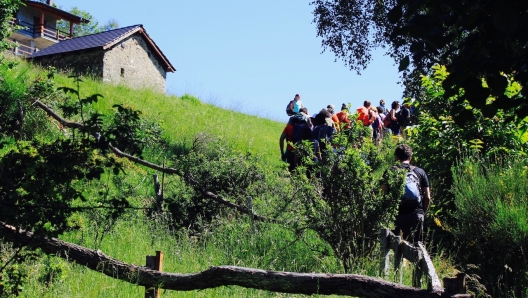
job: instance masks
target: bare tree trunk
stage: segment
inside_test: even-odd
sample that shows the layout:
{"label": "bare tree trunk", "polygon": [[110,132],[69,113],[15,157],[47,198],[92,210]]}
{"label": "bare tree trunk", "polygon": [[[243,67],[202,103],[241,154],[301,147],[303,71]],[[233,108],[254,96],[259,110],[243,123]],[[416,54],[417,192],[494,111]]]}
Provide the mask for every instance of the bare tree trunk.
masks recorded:
{"label": "bare tree trunk", "polygon": [[232,285],[276,292],[305,294],[344,295],[363,297],[443,297],[440,295],[426,290],[409,287],[366,276],[350,274],[317,274],[282,272],[230,266],[211,267],[204,271],[192,274],[165,273],[149,269],[145,267],[125,263],[107,256],[101,252],[93,250],[59,240],[55,238],[37,238],[33,233],[17,229],[0,221],[0,232],[6,240],[17,243],[39,248],[46,253],[56,255],[67,260],[89,268],[113,278],[129,282],[139,286],[154,287],[171,290],[188,291]]}

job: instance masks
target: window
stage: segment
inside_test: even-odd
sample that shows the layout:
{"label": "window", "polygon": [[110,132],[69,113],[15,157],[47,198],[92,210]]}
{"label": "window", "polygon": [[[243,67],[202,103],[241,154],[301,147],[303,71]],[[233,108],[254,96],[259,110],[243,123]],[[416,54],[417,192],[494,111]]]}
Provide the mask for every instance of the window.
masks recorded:
{"label": "window", "polygon": [[120,73],[121,77],[124,77],[125,70],[123,69],[125,68],[121,68]]}

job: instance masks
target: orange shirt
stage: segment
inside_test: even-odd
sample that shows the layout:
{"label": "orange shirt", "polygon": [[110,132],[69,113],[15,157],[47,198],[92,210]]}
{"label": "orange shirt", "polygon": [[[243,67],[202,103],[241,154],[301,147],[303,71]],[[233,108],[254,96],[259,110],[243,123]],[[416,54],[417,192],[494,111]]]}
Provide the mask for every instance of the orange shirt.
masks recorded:
{"label": "orange shirt", "polygon": [[294,149],[291,145],[292,140],[293,136],[294,126],[290,124],[289,124],[284,128],[283,132],[286,136],[287,146],[286,150],[289,151],[293,151]]}
{"label": "orange shirt", "polygon": [[336,114],[333,114],[332,116],[332,120],[333,120],[335,124],[335,127],[339,132],[340,128],[340,122]]}
{"label": "orange shirt", "polygon": [[342,111],[337,113],[336,114],[336,115],[340,123],[347,123],[347,125],[343,128],[349,128],[351,127],[350,123],[351,123],[350,119],[348,119],[348,112],[346,111]]}

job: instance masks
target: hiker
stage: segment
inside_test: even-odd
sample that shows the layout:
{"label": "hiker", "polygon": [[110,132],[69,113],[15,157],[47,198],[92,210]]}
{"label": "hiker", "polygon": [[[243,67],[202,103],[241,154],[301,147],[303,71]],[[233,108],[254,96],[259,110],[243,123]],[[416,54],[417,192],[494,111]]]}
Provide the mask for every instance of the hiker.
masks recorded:
{"label": "hiker", "polygon": [[373,116],[375,120],[374,121],[371,126],[372,126],[373,132],[373,140],[376,146],[380,144],[381,135],[382,131],[383,124],[382,126],[382,121],[378,112],[377,108],[376,108],[372,106],[370,108],[372,111]]}
{"label": "hiker", "polygon": [[350,129],[351,127],[351,122],[349,118],[348,119],[349,112],[348,107],[347,105],[343,103],[340,112],[336,113],[336,116],[338,119],[340,127],[340,129]]}
{"label": "hiker", "polygon": [[399,135],[400,133],[400,127],[399,125],[397,116],[397,112],[400,106],[399,101],[394,101],[391,105],[391,110],[389,114],[390,119],[391,121],[390,126],[391,132],[392,130],[393,135]]}
{"label": "hiker", "polygon": [[335,112],[335,109],[333,104],[329,104],[328,106],[327,104],[326,110],[332,115],[332,119],[335,125],[336,130],[339,131],[340,131],[340,122]]}
{"label": "hiker", "polygon": [[290,102],[290,108],[291,110],[294,114],[299,113],[300,113],[300,109],[304,107],[304,106],[301,101],[300,96],[299,94],[296,94],[293,101]]}
{"label": "hiker", "polygon": [[336,125],[332,118],[332,113],[327,109],[323,109],[318,113],[324,116],[324,121],[325,122],[321,123],[334,129],[336,129]]}
{"label": "hiker", "polygon": [[325,121],[327,118],[327,114],[329,114],[328,110],[323,109],[316,117],[316,121],[321,124],[315,127],[312,133],[313,138],[319,142],[320,151],[323,155],[322,158],[324,161],[324,158],[327,153],[326,149],[332,147],[332,141],[333,137],[336,132],[336,128],[328,125]]}
{"label": "hiker", "polygon": [[[380,141],[388,135],[388,131],[389,129],[390,128],[386,127],[386,120],[388,116],[384,113],[383,114],[383,110],[380,105],[376,108],[378,112],[378,115],[381,121],[381,125],[379,141]],[[389,122],[388,124],[390,124]]]}
{"label": "hiker", "polygon": [[387,115],[389,111],[388,110],[385,106],[385,102],[384,99],[381,99],[380,102],[380,106],[378,107],[382,109],[382,112],[379,113],[382,114]]}
{"label": "hiker", "polygon": [[398,117],[398,123],[400,127],[400,132],[404,139],[406,139],[406,132],[405,130],[410,123],[410,114],[411,116],[410,107],[410,100],[404,100],[403,106],[400,110]]}
{"label": "hiker", "polygon": [[[322,161],[322,157],[321,152],[319,141],[313,136],[312,131],[312,130],[304,128],[303,128],[302,132],[301,141],[309,141],[312,145],[313,154],[314,154],[313,158],[314,162],[317,162]],[[296,163],[299,164],[299,162]]]}
{"label": "hiker", "polygon": [[424,170],[418,167],[410,165],[413,153],[411,147],[405,144],[399,144],[395,150],[395,159],[402,164],[398,166],[394,166],[388,169],[384,175],[384,181],[381,186],[383,193],[389,194],[388,175],[389,170],[401,171],[406,171],[405,182],[405,191],[399,203],[398,212],[395,223],[395,235],[403,234],[403,239],[415,243],[419,241],[423,241],[423,226],[424,216],[428,209],[432,201],[430,195],[430,190],[428,178]]}
{"label": "hiker", "polygon": [[[302,131],[304,128],[311,129],[312,124],[308,115],[308,110],[304,107],[299,110],[299,113],[298,113],[289,118],[289,120],[280,137],[279,143],[281,155],[281,160],[289,164],[289,170],[292,171],[296,167],[296,163],[294,151],[295,148],[291,145],[296,143],[302,139]],[[285,152],[284,150],[284,144],[285,140],[287,143]]]}
{"label": "hiker", "polygon": [[386,116],[390,115],[389,114],[389,110],[385,107],[385,102],[382,98],[380,101],[380,106],[377,107],[378,111],[378,113],[382,119],[383,126],[382,129],[382,137],[384,138],[389,135],[390,131],[390,118],[387,119],[387,123],[385,120]]}
{"label": "hiker", "polygon": [[374,113],[371,109],[371,105],[370,101],[366,100],[365,99],[363,106],[359,107],[357,111],[359,115],[357,119],[357,121],[361,121],[363,125],[372,128],[371,126],[374,121],[375,121],[375,117]]}

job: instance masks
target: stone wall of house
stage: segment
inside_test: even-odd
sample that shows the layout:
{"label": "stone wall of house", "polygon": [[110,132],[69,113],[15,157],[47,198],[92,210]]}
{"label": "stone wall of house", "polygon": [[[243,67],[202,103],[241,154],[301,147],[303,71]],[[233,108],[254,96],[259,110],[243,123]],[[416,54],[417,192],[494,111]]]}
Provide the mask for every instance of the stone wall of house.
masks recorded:
{"label": "stone wall of house", "polygon": [[63,72],[78,74],[89,75],[101,78],[103,75],[103,66],[104,50],[97,50],[68,53],[47,56],[37,57],[33,59],[34,63],[44,66],[52,66]]}
{"label": "stone wall of house", "polygon": [[103,81],[115,84],[124,84],[136,89],[143,88],[148,88],[165,94],[166,80],[166,73],[164,69],[156,59],[156,55],[148,45],[141,35],[137,33],[117,44],[105,53],[104,58]]}

